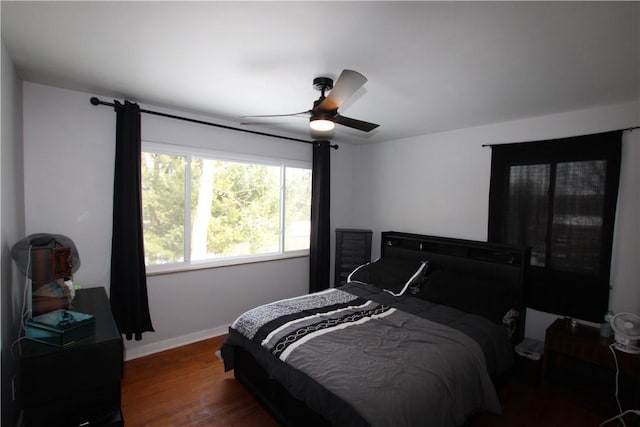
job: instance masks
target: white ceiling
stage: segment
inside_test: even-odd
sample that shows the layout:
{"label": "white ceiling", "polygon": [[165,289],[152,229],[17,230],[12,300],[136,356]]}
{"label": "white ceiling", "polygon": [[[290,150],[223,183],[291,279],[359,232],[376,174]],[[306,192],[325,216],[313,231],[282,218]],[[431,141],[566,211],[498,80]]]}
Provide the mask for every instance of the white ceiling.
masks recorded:
{"label": "white ceiling", "polygon": [[[293,113],[310,109],[320,93],[311,86],[314,76],[336,77],[346,68],[362,72],[370,81],[339,110],[342,115],[380,124],[379,128],[368,134],[338,125],[333,141],[358,143],[380,141],[640,99],[640,2],[196,2],[1,2],[2,39],[22,79],[109,97],[204,114],[240,123],[243,115]],[[309,138],[307,120],[289,117],[269,126],[250,125],[250,129],[289,133],[296,137]]]}

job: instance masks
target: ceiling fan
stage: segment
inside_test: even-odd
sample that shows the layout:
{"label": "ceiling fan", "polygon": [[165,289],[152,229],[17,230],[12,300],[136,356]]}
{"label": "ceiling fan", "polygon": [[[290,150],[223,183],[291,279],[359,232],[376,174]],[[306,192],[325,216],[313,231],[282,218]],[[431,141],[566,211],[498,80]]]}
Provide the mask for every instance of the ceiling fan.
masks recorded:
{"label": "ceiling fan", "polygon": [[[348,127],[362,131],[369,132],[380,125],[347,117],[338,113],[339,107],[362,87],[367,82],[367,78],[362,74],[352,70],[344,69],[334,84],[333,79],[326,77],[318,77],[313,80],[314,87],[321,92],[320,96],[313,104],[313,108],[309,110],[297,113],[287,114],[243,116],[244,117],[260,118],[293,116],[304,117],[309,117],[309,124],[312,132],[328,132],[333,130],[336,123]],[[328,95],[325,94],[329,91]]]}

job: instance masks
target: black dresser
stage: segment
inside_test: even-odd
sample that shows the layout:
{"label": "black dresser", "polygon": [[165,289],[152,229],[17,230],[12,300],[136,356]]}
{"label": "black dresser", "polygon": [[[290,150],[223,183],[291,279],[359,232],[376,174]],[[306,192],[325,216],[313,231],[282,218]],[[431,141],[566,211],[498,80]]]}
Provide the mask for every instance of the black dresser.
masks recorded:
{"label": "black dresser", "polygon": [[338,287],[345,284],[348,276],[355,268],[363,264],[370,262],[371,258],[372,230],[367,230],[356,229],[336,228],[335,277],[334,286]]}
{"label": "black dresser", "polygon": [[83,425],[100,426],[124,426],[120,408],[121,382],[123,371],[123,347],[122,338],[111,313],[110,302],[103,287],[78,290],[71,311],[92,314],[95,318],[95,328],[93,334],[63,348],[27,340],[21,342],[20,396],[25,426],[58,426],[62,427]]}

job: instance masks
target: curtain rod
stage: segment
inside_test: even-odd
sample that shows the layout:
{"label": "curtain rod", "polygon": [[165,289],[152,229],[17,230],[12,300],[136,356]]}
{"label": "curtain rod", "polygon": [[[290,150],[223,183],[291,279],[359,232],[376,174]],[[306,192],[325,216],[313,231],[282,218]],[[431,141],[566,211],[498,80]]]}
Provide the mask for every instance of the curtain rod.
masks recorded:
{"label": "curtain rod", "polygon": [[[634,126],[636,127],[631,127],[622,129],[612,130],[614,131],[600,132],[603,133],[619,131],[623,131],[621,132],[628,131],[632,131],[636,129],[640,129],[640,126]],[[510,145],[515,143],[499,143],[497,144],[482,144],[482,147],[490,147],[504,145]]]}
{"label": "curtain rod", "polygon": [[[314,144],[319,141],[311,141],[278,135],[262,132],[238,128],[206,121],[199,120],[181,116],[169,114],[151,110],[144,109],[140,109],[141,114],[142,113],[150,114],[199,124],[217,127],[225,129],[265,136],[282,139],[310,144]],[[114,107],[115,103],[103,101],[96,97],[91,97],[89,102],[93,105],[102,105]],[[339,146],[330,144],[330,148],[337,149],[339,148]]]}

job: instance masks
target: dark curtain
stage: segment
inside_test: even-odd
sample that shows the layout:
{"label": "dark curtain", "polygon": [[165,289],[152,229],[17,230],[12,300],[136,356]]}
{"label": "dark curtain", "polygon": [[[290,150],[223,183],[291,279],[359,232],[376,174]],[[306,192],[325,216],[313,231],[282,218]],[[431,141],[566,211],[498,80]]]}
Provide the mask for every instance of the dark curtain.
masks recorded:
{"label": "dark curtain", "polygon": [[128,339],[142,340],[142,332],[153,331],[148,304],[145,263],[143,243],[141,189],[141,128],[140,109],[138,105],[127,101],[123,105],[116,100],[114,108],[117,116],[113,212],[110,300],[113,314],[120,331]]}
{"label": "dark curtain", "polygon": [[312,187],[311,217],[310,252],[310,263],[309,292],[315,292],[329,288],[330,272],[330,141],[320,141],[313,144]]}
{"label": "dark curtain", "polygon": [[526,297],[527,306],[543,311],[597,322],[601,322],[608,308],[611,256],[618,189],[621,149],[621,131],[544,141],[493,146],[490,192],[488,237],[490,241],[531,247],[531,264]]}

